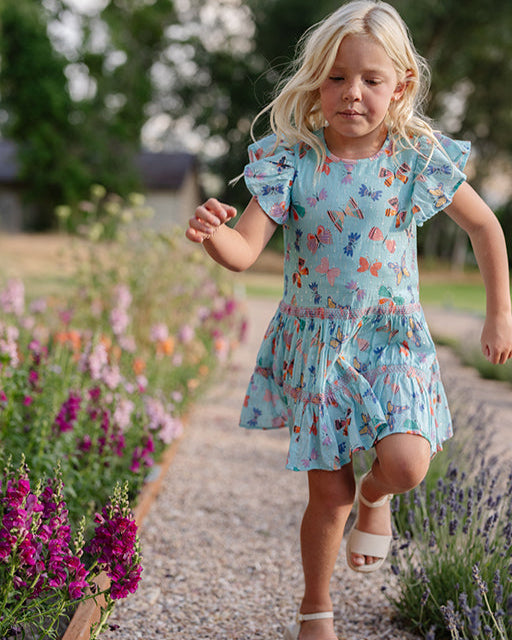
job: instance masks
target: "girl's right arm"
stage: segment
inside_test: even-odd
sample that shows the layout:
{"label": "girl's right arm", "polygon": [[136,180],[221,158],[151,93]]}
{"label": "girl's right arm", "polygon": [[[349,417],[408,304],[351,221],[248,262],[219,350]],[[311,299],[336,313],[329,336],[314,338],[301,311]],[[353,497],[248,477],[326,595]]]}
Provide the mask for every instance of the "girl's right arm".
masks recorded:
{"label": "girl's right arm", "polygon": [[256,260],[274,233],[277,223],[267,216],[255,198],[251,200],[234,228],[224,225],[227,221],[236,216],[236,209],[212,198],[196,209],[194,217],[190,219],[186,235],[189,240],[199,243],[203,243],[206,250],[214,260],[223,266],[233,271],[242,271],[250,267]]}

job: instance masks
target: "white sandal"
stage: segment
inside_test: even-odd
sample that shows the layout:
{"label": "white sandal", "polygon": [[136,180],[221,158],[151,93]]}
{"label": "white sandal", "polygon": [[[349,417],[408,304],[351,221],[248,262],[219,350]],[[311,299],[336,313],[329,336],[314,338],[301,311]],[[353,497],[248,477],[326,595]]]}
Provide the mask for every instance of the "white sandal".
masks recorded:
{"label": "white sandal", "polygon": [[[388,554],[392,538],[392,535],[379,535],[363,532],[357,529],[355,523],[349,534],[346,545],[346,551],[347,563],[350,568],[357,572],[369,573],[378,570],[383,564]],[[380,499],[374,502],[368,501],[361,493],[361,485],[367,474],[361,479],[357,494],[358,500],[364,505],[369,508],[377,508],[383,506],[392,499],[393,494],[387,494]],[[369,564],[357,565],[352,562],[352,555],[355,554],[379,558],[376,562]]]}
{"label": "white sandal", "polygon": [[307,621],[325,619],[329,619],[334,617],[333,610],[328,612],[323,612],[308,614],[298,614],[297,619],[297,623],[290,626],[285,630],[284,640],[298,640],[300,630],[300,626],[303,621]]}

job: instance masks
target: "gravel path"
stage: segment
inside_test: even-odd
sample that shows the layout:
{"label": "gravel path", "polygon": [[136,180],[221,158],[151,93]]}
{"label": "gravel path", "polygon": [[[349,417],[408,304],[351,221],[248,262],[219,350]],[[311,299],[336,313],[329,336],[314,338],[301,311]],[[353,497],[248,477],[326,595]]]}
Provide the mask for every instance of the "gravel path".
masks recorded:
{"label": "gravel path", "polygon": [[[144,559],[143,577],[138,593],[118,605],[110,619],[110,624],[119,628],[102,633],[102,640],[154,639],[219,640],[279,639],[298,608],[302,587],[298,532],[306,497],[306,475],[284,470],[288,436],[285,431],[249,432],[237,427],[238,416],[257,349],[267,323],[276,307],[275,301],[250,300],[248,309],[252,328],[248,343],[239,350],[230,370],[193,411],[186,433],[156,501],[141,530]],[[355,574],[347,568],[342,548],[332,583],[337,633],[345,640],[417,640],[417,636],[402,631],[392,620],[392,610],[381,590],[383,586],[393,590],[392,574],[387,568],[371,576]],[[474,391],[484,383],[469,369],[462,368],[449,350],[443,347],[439,352],[444,379],[450,396],[467,403],[481,401]],[[500,417],[510,426],[512,407],[510,388],[499,385],[499,392],[493,391],[493,403],[499,404]],[[438,322],[447,333],[446,320],[432,318],[433,323]],[[483,393],[482,401],[488,400],[491,390]],[[460,335],[460,323],[453,328]]]}

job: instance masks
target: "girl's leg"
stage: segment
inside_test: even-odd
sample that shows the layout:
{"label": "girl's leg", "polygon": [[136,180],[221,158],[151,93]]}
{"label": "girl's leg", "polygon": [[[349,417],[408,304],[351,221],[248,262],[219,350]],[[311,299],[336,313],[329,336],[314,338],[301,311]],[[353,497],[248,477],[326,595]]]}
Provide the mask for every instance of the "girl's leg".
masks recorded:
{"label": "girl's leg", "polygon": [[[352,464],[349,463],[337,471],[308,471],[309,501],[303,517],[301,529],[301,546],[305,585],[305,591],[300,610],[301,613],[313,613],[332,610],[329,586],[335,563],[339,550],[346,522],[354,501],[355,485]],[[324,620],[303,622],[301,626],[300,640],[330,640],[336,638],[333,628],[333,620]]]}
{"label": "girl's leg", "polygon": [[[360,489],[363,496],[371,502],[375,502],[387,494],[397,494],[406,492],[419,485],[427,473],[430,461],[430,444],[426,439],[418,435],[406,434],[393,434],[384,438],[376,444],[376,458]],[[370,509],[360,502],[358,509],[357,529],[364,532],[381,535],[391,535],[391,519],[389,503],[379,508]],[[376,558],[353,554],[352,559],[355,564],[374,563]]]}

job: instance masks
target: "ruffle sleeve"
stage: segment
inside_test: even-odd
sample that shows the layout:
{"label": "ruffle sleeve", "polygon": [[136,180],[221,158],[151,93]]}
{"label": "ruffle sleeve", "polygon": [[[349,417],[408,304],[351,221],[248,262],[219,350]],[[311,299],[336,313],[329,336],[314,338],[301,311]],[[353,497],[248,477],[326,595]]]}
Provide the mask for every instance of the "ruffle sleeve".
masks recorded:
{"label": "ruffle sleeve", "polygon": [[425,137],[421,138],[417,145],[418,155],[417,176],[412,196],[413,211],[417,225],[422,226],[424,222],[440,211],[446,208],[452,201],[456,191],[466,178],[464,171],[469,155],[471,147],[470,142],[454,140],[438,133],[436,137],[442,148],[435,146]]}
{"label": "ruffle sleeve", "polygon": [[293,148],[282,145],[276,145],[276,135],[271,135],[249,146],[248,150],[250,162],[245,166],[244,173],[245,182],[249,190],[269,217],[279,224],[285,223],[288,218],[290,203],[291,190],[296,173],[295,164],[295,156]]}

